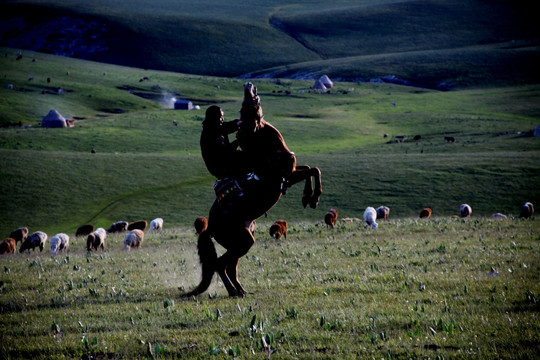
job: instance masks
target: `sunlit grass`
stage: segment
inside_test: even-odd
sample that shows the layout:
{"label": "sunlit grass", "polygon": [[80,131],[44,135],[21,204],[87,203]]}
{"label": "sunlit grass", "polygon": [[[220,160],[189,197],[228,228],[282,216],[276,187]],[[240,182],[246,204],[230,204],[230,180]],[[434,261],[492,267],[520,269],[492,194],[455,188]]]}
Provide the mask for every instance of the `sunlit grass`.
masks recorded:
{"label": "sunlit grass", "polygon": [[533,358],[538,356],[538,302],[538,220],[510,220],[434,218],[430,220],[398,219],[382,222],[378,230],[366,230],[361,223],[339,223],[334,232],[327,229],[322,223],[296,222],[290,224],[288,240],[275,241],[268,234],[269,223],[260,223],[255,234],[258,242],[240,262],[239,277],[250,293],[245,299],[231,299],[216,276],[208,293],[192,299],[180,300],[179,294],[197,285],[200,275],[193,230],[177,228],[158,233],[148,233],[141,249],[127,253],[121,251],[123,235],[108,235],[105,252],[86,253],[83,239],[74,240],[67,253],[52,257],[49,252],[2,256],[0,311],[4,340],[0,346],[3,358],[51,358],[93,356],[99,357],[160,358],[206,357],[283,358],[434,357]]}

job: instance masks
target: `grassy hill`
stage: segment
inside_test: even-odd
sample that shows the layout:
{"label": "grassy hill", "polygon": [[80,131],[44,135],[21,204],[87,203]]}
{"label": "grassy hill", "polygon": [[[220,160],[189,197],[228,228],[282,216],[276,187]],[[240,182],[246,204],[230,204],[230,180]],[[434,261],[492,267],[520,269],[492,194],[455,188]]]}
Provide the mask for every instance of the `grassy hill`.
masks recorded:
{"label": "grassy hill", "polygon": [[[240,106],[243,80],[215,77],[206,77],[123,67],[25,51],[22,60],[16,60],[16,49],[1,48],[9,56],[1,58],[0,118],[5,127],[0,129],[0,166],[3,175],[0,184],[0,199],[4,208],[0,231],[6,233],[21,225],[52,232],[74,232],[78,225],[89,222],[104,227],[115,221],[164,217],[166,226],[190,225],[196,216],[206,214],[213,199],[212,180],[200,158],[199,137],[204,110],[210,104],[222,105],[227,120],[234,119]],[[279,128],[291,149],[297,154],[298,162],[320,167],[323,174],[323,196],[318,210],[303,209],[300,202],[302,186],[294,187],[267,216],[266,222],[276,218],[319,221],[330,207],[339,209],[341,217],[359,217],[367,206],[389,205],[392,217],[416,216],[422,207],[431,207],[440,217],[456,214],[461,203],[470,203],[474,216],[487,216],[495,212],[517,215],[524,201],[539,202],[538,139],[518,134],[534,128],[540,115],[537,85],[442,92],[398,85],[338,82],[329,94],[318,94],[311,91],[312,81],[284,80],[278,85],[272,80],[256,80],[267,120]],[[43,129],[38,122],[53,107],[63,115],[76,117],[76,127],[68,129]],[[203,108],[199,111],[178,111],[163,103],[164,96],[190,99]],[[409,137],[404,143],[394,142],[396,134]],[[455,136],[455,143],[444,142],[444,135]],[[416,135],[422,135],[421,141],[410,140]],[[58,95],[57,87],[66,90]]]}
{"label": "grassy hill", "polygon": [[316,78],[322,73],[348,81],[365,80],[391,75],[414,83],[433,88],[443,83],[451,83],[459,87],[510,84],[518,85],[539,83],[540,75],[536,65],[539,59],[539,29],[532,3],[523,1],[489,1],[457,0],[441,2],[425,1],[395,1],[331,2],[319,0],[296,2],[278,0],[258,1],[247,6],[234,1],[200,1],[170,0],[115,2],[100,0],[89,2],[78,0],[15,1],[7,0],[0,5],[0,45],[78,57],[97,61],[145,68],[215,76],[268,76]]}

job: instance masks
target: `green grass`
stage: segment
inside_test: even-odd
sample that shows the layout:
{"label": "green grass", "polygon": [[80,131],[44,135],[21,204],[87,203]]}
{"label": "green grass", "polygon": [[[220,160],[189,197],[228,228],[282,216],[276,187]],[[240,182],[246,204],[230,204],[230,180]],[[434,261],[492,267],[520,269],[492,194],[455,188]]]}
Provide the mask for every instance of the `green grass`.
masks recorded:
{"label": "green grass", "polygon": [[[432,88],[444,82],[463,88],[510,84],[536,84],[540,78],[537,67],[539,52],[537,39],[539,32],[532,5],[526,2],[481,2],[469,0],[448,1],[443,3],[424,1],[395,1],[332,2],[324,1],[294,2],[279,0],[260,1],[249,6],[232,1],[200,1],[170,0],[115,2],[97,0],[90,3],[79,0],[48,0],[44,1],[4,1],[1,6],[1,19],[6,19],[0,31],[0,45],[30,49],[43,49],[47,52],[62,50],[71,46],[59,32],[50,30],[50,23],[72,21],[79,20],[86,24],[94,22],[107,30],[96,40],[106,47],[105,51],[83,56],[91,60],[137,67],[216,76],[239,76],[245,74],[270,77],[316,78],[325,72],[333,78],[366,80],[392,75]],[[95,43],[78,34],[68,33],[73,43],[87,45]]]}
{"label": "green grass", "polygon": [[83,239],[74,239],[66,253],[51,257],[49,252],[8,255],[0,258],[0,322],[3,330],[0,352],[5,359],[33,358],[44,359],[93,357],[98,358],[302,358],[453,358],[512,359],[535,358],[539,356],[538,300],[539,286],[539,224],[537,219],[527,220],[453,219],[437,217],[430,220],[398,219],[382,222],[377,230],[366,230],[361,223],[339,223],[335,230],[327,230],[321,222],[290,222],[287,240],[273,240],[268,234],[269,223],[259,222],[255,235],[258,241],[240,264],[239,275],[244,286],[253,293],[242,299],[229,299],[222,283],[215,278],[208,293],[192,299],[181,300],[178,295],[198,284],[200,270],[196,260],[195,235],[192,228],[171,228],[159,233],[148,233],[141,249],[127,253],[121,251],[123,235],[108,235],[105,252],[86,254]]}
{"label": "green grass", "polygon": [[[72,233],[84,222],[107,228],[114,221],[163,218],[166,226],[189,226],[197,215],[206,215],[213,199],[212,180],[200,156],[199,136],[205,108],[210,104],[222,105],[227,121],[237,117],[241,101],[243,80],[195,76],[122,67],[35,53],[27,53],[21,62],[11,56],[0,59],[5,81],[14,84],[14,89],[0,88],[0,122],[7,125],[20,119],[25,127],[9,126],[0,129],[0,166],[3,175],[0,184],[0,199],[5,209],[0,225],[0,232],[7,236],[12,229],[22,226],[51,233],[64,232]],[[487,216],[497,211],[516,216],[525,201],[538,202],[538,153],[540,146],[537,139],[516,134],[535,128],[539,114],[538,86],[501,87],[443,92],[393,85],[337,82],[330,94],[315,94],[309,90],[310,81],[284,80],[279,85],[270,80],[256,80],[266,119],[280,129],[290,149],[296,153],[299,163],[320,167],[323,175],[323,195],[318,210],[303,209],[300,204],[302,186],[293,187],[269,213],[270,218],[319,221],[329,208],[338,208],[342,217],[359,217],[367,206],[387,205],[395,217],[416,216],[423,207],[431,207],[437,215],[454,215],[464,201],[472,206],[474,215]],[[133,95],[130,91],[148,94],[166,93],[189,99],[203,108],[199,111],[175,111],[154,100]],[[65,115],[76,117],[76,127],[68,129],[43,129],[38,122],[53,107]],[[45,86],[60,86],[68,91],[62,95],[41,92]],[[403,143],[390,142],[397,135],[405,135],[410,139]],[[456,137],[456,143],[445,143],[444,134]],[[419,142],[410,140],[417,134],[423,135]],[[150,80],[140,81],[145,75]]]}

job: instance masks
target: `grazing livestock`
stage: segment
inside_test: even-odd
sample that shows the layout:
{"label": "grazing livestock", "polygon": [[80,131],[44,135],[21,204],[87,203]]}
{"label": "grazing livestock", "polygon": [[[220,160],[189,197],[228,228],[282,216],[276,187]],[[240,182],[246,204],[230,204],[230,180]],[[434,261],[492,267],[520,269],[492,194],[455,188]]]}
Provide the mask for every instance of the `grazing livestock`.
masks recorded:
{"label": "grazing livestock", "polygon": [[432,210],[429,208],[425,208],[421,210],[420,214],[420,218],[423,219],[428,219],[430,218],[432,214]]}
{"label": "grazing livestock", "polygon": [[141,245],[144,239],[144,234],[143,230],[135,229],[131,231],[125,236],[123,250],[131,251],[131,248],[139,248]]}
{"label": "grazing livestock", "polygon": [[99,228],[91,234],[88,235],[87,240],[87,251],[91,251],[93,249],[97,251],[100,247],[103,251],[104,249],[104,245],[107,234],[107,233],[104,228]]}
{"label": "grazing livestock", "polygon": [[325,214],[324,221],[327,226],[327,228],[333,229],[334,228],[338,218],[338,211],[334,209],[331,209]]}
{"label": "grazing livestock", "polygon": [[143,233],[148,225],[148,224],[146,220],[140,220],[133,222],[128,225],[127,228],[128,231],[135,230],[137,229],[143,231]]}
{"label": "grazing livestock", "polygon": [[421,135],[415,135],[413,139],[414,141],[418,141],[421,140]]}
{"label": "grazing livestock", "polygon": [[150,222],[150,226],[149,229],[150,231],[155,230],[162,230],[163,228],[163,219],[161,218],[156,218]]}
{"label": "grazing livestock", "polygon": [[208,221],[206,217],[202,216],[200,216],[195,219],[194,225],[197,235],[199,235],[204,231],[206,230],[208,225]]}
{"label": "grazing livestock", "polygon": [[76,232],[76,237],[80,237],[87,236],[93,232],[94,232],[95,228],[95,226],[90,224],[86,224],[79,227]]}
{"label": "grazing livestock", "polygon": [[11,238],[15,239],[16,243],[19,242],[23,243],[27,236],[29,231],[28,228],[24,227],[20,227],[22,228],[18,228],[10,233],[9,238]]}
{"label": "grazing livestock", "polygon": [[377,217],[377,213],[375,209],[372,207],[367,207],[363,215],[365,223],[366,223],[366,227],[370,227],[370,226],[374,229],[375,229],[379,226],[376,222]]}
{"label": "grazing livestock", "polygon": [[52,254],[57,254],[58,252],[68,248],[69,246],[69,236],[64,233],[60,233],[52,237],[50,241],[51,249]]}
{"label": "grazing livestock", "polygon": [[448,144],[450,142],[454,143],[455,139],[454,137],[449,136],[445,136],[444,138]]}
{"label": "grazing livestock", "polygon": [[388,207],[384,206],[379,206],[381,207],[376,208],[377,218],[378,219],[388,220],[388,218],[390,210]]}
{"label": "grazing livestock", "polygon": [[472,212],[472,210],[470,206],[466,204],[461,204],[460,207],[460,217],[465,218],[470,216]]}
{"label": "grazing livestock", "polygon": [[109,233],[123,232],[127,230],[128,224],[128,222],[124,221],[120,221],[112,224],[111,225],[107,231]]}
{"label": "grazing livestock", "polygon": [[285,220],[276,220],[271,226],[269,230],[269,232],[270,236],[271,236],[277,240],[281,238],[283,236],[286,240],[287,238],[287,221]]}
{"label": "grazing livestock", "polygon": [[490,216],[493,219],[507,219],[507,216],[503,214],[499,213],[495,213]]}
{"label": "grazing livestock", "polygon": [[14,253],[16,246],[16,240],[12,238],[7,238],[1,243],[0,244],[0,255]]}
{"label": "grazing livestock", "polygon": [[522,207],[519,217],[520,218],[530,218],[534,213],[534,207],[532,203],[530,202],[526,202]]}
{"label": "grazing livestock", "polygon": [[19,250],[20,254],[26,250],[30,251],[30,249],[35,250],[36,247],[39,247],[41,253],[41,251],[43,251],[46,241],[48,237],[46,233],[41,231],[37,231],[28,236],[22,244]]}

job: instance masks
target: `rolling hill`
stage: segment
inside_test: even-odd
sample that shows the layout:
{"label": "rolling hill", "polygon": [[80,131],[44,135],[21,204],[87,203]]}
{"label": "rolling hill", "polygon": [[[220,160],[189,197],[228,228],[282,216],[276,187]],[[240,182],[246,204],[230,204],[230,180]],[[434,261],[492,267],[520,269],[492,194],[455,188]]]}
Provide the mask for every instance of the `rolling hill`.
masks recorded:
{"label": "rolling hill", "polygon": [[261,1],[247,6],[231,1],[173,1],[169,0],[117,2],[98,0],[90,3],[79,0],[48,0],[44,1],[4,1],[0,6],[0,44],[14,48],[27,49],[115,64],[185,73],[218,76],[316,78],[324,73],[344,81],[368,81],[391,75],[410,83],[432,88],[536,84],[540,78],[538,70],[540,32],[530,3],[523,1],[396,1],[332,2],[317,0],[307,2]]}

